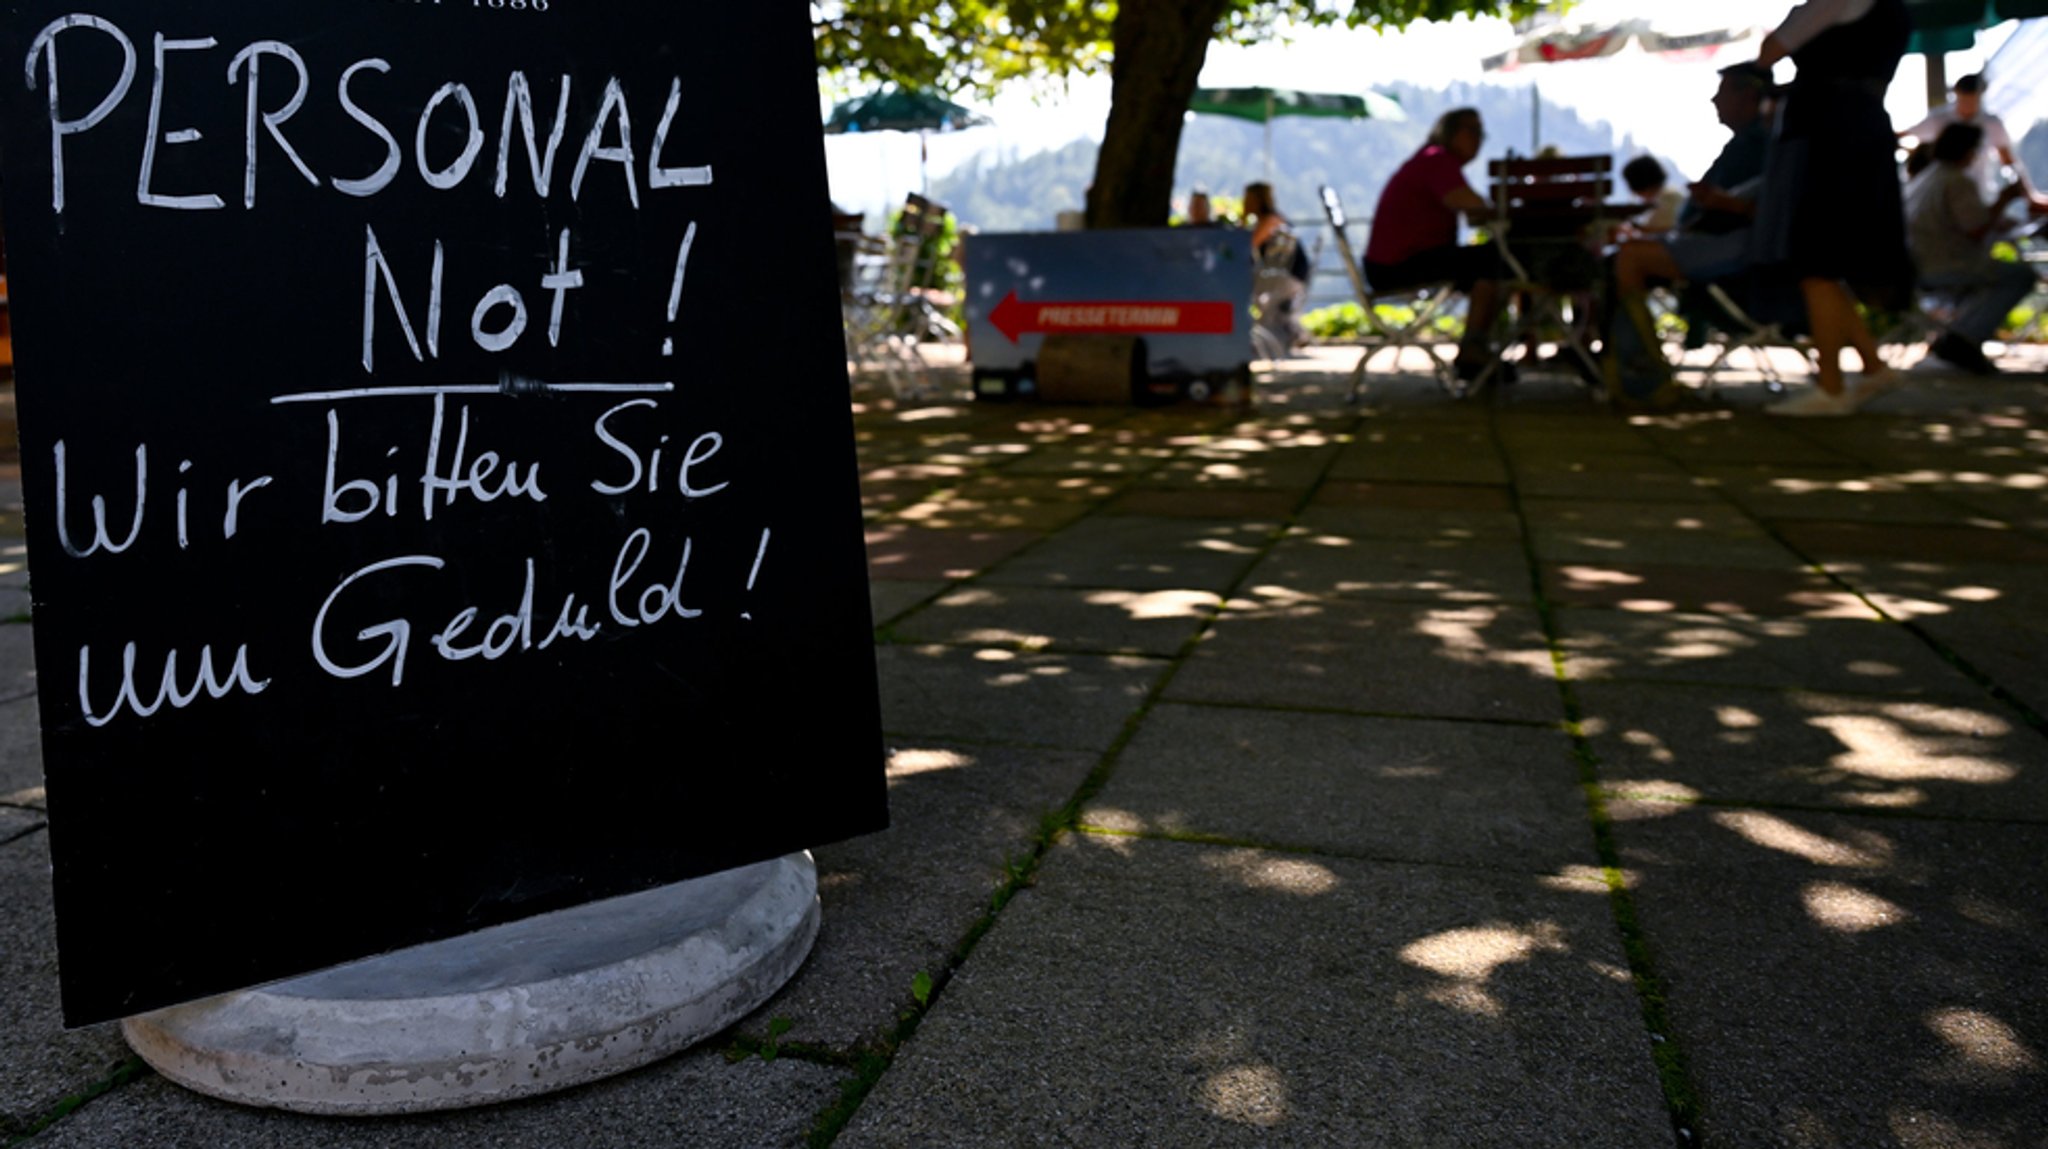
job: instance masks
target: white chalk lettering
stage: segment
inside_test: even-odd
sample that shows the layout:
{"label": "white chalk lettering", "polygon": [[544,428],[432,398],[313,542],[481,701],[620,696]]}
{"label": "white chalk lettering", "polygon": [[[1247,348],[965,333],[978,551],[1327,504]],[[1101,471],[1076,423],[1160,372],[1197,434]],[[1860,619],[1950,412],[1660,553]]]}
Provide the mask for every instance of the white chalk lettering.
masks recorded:
{"label": "white chalk lettering", "polygon": [[494,193],[501,199],[507,194],[508,186],[513,119],[516,106],[536,195],[544,199],[551,193],[553,165],[566,128],[571,83],[569,74],[562,74],[555,116],[544,152],[536,146],[536,128],[528,82],[524,73],[514,70],[508,78],[507,94],[502,124]]}
{"label": "white chalk lettering", "polygon": [[273,480],[271,476],[266,475],[247,481],[238,479],[230,480],[227,488],[225,513],[223,520],[223,539],[232,539],[239,529],[239,514],[242,501],[249,493],[269,485]]}
{"label": "white chalk lettering", "polygon": [[71,538],[68,516],[67,447],[62,439],[54,447],[56,478],[56,517],[60,546],[70,557],[83,558],[103,550],[110,554],[118,554],[128,549],[138,538],[143,524],[146,502],[147,444],[139,444],[135,452],[135,489],[133,518],[128,536],[118,543],[111,538],[107,525],[107,507],[103,495],[92,496],[93,539],[87,547],[80,549]]}
{"label": "white chalk lettering", "polygon": [[456,647],[453,641],[477,618],[477,609],[473,607],[463,609],[430,641],[444,659],[454,662],[480,656],[487,660],[496,660],[513,649],[530,650],[535,646],[532,635],[535,569],[533,559],[525,560],[525,582],[519,605],[513,612],[498,617],[487,627],[482,640],[469,648]]}
{"label": "white chalk lettering", "polygon": [[[418,120],[415,142],[415,160],[422,178],[432,187],[439,189],[454,188],[468,175],[484,143],[484,134],[476,105],[467,86],[451,81],[439,88],[427,103]],[[427,155],[428,132],[436,109],[451,96],[456,99],[467,116],[468,132],[463,149],[455,161],[446,167],[438,170],[431,167]]]}
{"label": "white chalk lettering", "polygon": [[247,644],[238,646],[225,680],[216,675],[211,645],[201,646],[197,668],[188,686],[178,681],[176,649],[167,652],[155,700],[143,703],[136,682],[137,643],[129,642],[123,647],[121,679],[111,704],[105,711],[96,713],[92,702],[90,684],[90,646],[79,647],[78,696],[82,713],[90,727],[103,727],[119,716],[124,706],[139,718],[149,718],[167,704],[174,710],[186,708],[203,694],[217,700],[236,690],[252,695],[259,694],[270,685],[270,679],[256,680],[249,669]]}
{"label": "white chalk lettering", "polygon": [[405,665],[412,630],[410,622],[402,619],[386,621],[363,628],[355,637],[362,642],[386,639],[384,647],[368,661],[346,666],[337,663],[328,655],[326,641],[326,620],[337,599],[354,583],[372,574],[404,567],[423,566],[438,570],[445,566],[445,561],[430,555],[411,555],[384,560],[364,567],[344,578],[324,601],[314,621],[311,639],[312,650],[316,663],[334,678],[349,679],[369,674],[388,662],[392,664],[391,683],[394,687],[402,685]]}
{"label": "white chalk lettering", "polygon": [[[26,83],[31,92],[37,88],[38,60],[41,56],[48,79],[47,88],[52,157],[52,202],[55,212],[62,214],[65,204],[64,138],[88,130],[103,121],[126,96],[132,85],[136,70],[137,54],[132,40],[115,25],[97,16],[75,13],[58,18],[41,29],[32,42],[26,60]],[[114,37],[124,54],[123,71],[110,91],[83,117],[66,121],[61,114],[57,38],[62,32],[78,27],[87,27]]]}
{"label": "white chalk lettering", "polygon": [[671,126],[681,102],[681,79],[675,78],[665,108],[655,133],[649,156],[649,189],[710,185],[713,181],[713,171],[710,165],[678,167],[663,167],[660,162]]}
{"label": "white chalk lettering", "polygon": [[[632,146],[630,120],[622,88],[616,78],[608,80],[601,107],[594,120],[579,155],[572,176],[570,187],[571,200],[577,200],[588,167],[594,158],[620,163],[625,175],[630,202],[637,210],[639,203],[636,164]],[[600,147],[606,126],[615,114],[618,121],[619,144]]]}
{"label": "white chalk lettering", "polygon": [[[189,548],[188,517],[188,489],[181,484],[176,492],[174,501],[178,547],[182,550]],[[181,460],[178,469],[181,475],[188,473],[192,465],[191,460]]]}
{"label": "white chalk lettering", "polygon": [[356,62],[343,72],[338,84],[338,100],[345,113],[384,142],[387,151],[385,160],[373,173],[360,179],[332,179],[331,183],[337,189],[351,196],[365,197],[373,195],[391,183],[401,168],[402,151],[398,141],[383,123],[356,103],[349,89],[351,80],[360,71],[369,69],[388,74],[392,65],[380,58],[370,58]]}
{"label": "white chalk lettering", "polygon": [[383,252],[373,227],[366,224],[362,358],[364,372],[374,374],[374,342],[377,290],[380,279],[390,298],[404,337],[416,361],[424,362],[427,354],[438,358],[438,336],[442,306],[444,255],[440,241],[436,239],[430,278],[428,310],[426,320],[427,346],[424,354],[400,294],[395,274]]}
{"label": "white chalk lettering", "polygon": [[[251,43],[233,57],[228,72],[229,84],[236,83],[245,64],[248,72],[245,129],[245,160],[244,207],[255,207],[258,161],[257,127],[259,122],[307,181],[317,188],[321,183],[281,131],[281,125],[297,113],[308,94],[310,79],[304,60],[295,49],[279,41],[265,40]],[[260,107],[260,61],[267,55],[277,56],[291,64],[296,73],[297,85],[292,96],[283,107],[275,111],[263,112]]]}
{"label": "white chalk lettering", "polygon": [[585,279],[581,270],[570,270],[568,266],[570,241],[570,230],[564,227],[559,234],[557,256],[553,269],[541,279],[543,289],[553,292],[548,333],[549,346],[559,346],[559,339],[564,310],[566,291],[582,287]]}
{"label": "white chalk lettering", "polygon": [[[628,470],[624,481],[615,483],[593,478],[589,484],[592,490],[605,495],[619,495],[639,488],[644,478],[646,492],[652,494],[661,492],[661,470],[663,449],[671,438],[666,434],[660,435],[654,446],[645,453],[615,433],[610,423],[613,417],[629,408],[658,406],[652,399],[635,399],[616,405],[601,414],[592,426],[595,436],[623,460]],[[716,432],[704,432],[691,441],[675,471],[675,489],[687,498],[696,499],[714,494],[730,485],[728,480],[700,487],[692,480],[691,469],[709,461],[723,446],[723,436]]]}
{"label": "white chalk lettering", "polygon": [[[353,479],[337,487],[335,483],[339,453],[340,423],[337,410],[329,409],[327,413],[328,436],[323,488],[322,525],[332,522],[355,523],[382,509],[387,516],[396,517],[398,476],[395,472],[387,477],[385,489],[381,494],[376,484],[368,479]],[[360,496],[362,500],[355,509],[344,508],[341,503],[343,496]],[[398,449],[394,447],[387,452],[387,458]]]}
{"label": "white chalk lettering", "polygon": [[[527,324],[528,314],[523,298],[517,289],[508,284],[499,284],[481,298],[472,313],[470,328],[473,339],[479,347],[488,352],[499,352],[511,346],[523,332]],[[485,321],[490,312],[499,305],[510,306],[512,313],[504,326],[494,331],[485,329]]]}
{"label": "white chalk lettering", "polygon": [[[469,407],[465,404],[460,410],[455,448],[445,473],[439,469],[446,397],[436,395],[434,399],[434,412],[424,472],[421,477],[423,518],[433,519],[437,495],[442,496],[442,506],[453,506],[459,496],[464,494],[486,503],[508,495],[528,498],[535,502],[543,502],[548,498],[540,484],[539,463],[526,464],[524,476],[517,460],[503,460],[495,451],[485,451],[468,461],[465,473],[470,425]],[[506,469],[494,486],[488,484],[502,461]]]}
{"label": "white chalk lettering", "polygon": [[627,538],[616,555],[607,597],[610,614],[620,625],[630,628],[659,621],[672,611],[679,618],[688,619],[700,616],[703,610],[684,606],[681,599],[682,587],[691,555],[692,543],[688,537],[684,539],[675,578],[667,584],[657,583],[646,587],[638,597],[631,615],[621,606],[619,593],[633,578],[652,545],[652,534],[647,528],[637,528]]}
{"label": "white chalk lettering", "polygon": [[197,128],[189,128],[162,133],[161,122],[167,52],[210,49],[218,45],[214,38],[168,40],[159,32],[154,41],[154,71],[147,133],[137,187],[138,201],[146,205],[185,210],[220,209],[226,202],[214,194],[165,195],[150,190],[158,143],[177,144],[197,141],[203,136]]}

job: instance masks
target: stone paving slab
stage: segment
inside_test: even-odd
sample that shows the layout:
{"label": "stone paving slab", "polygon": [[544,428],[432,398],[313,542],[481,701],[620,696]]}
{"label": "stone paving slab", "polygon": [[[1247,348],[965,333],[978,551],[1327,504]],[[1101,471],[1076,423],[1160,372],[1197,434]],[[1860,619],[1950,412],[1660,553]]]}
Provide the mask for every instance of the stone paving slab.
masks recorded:
{"label": "stone paving slab", "polygon": [[1882,616],[1868,603],[1823,574],[1809,570],[1718,568],[1706,565],[1586,562],[1542,565],[1540,572],[1545,600],[1560,606],[1601,607],[1640,612],[1672,612],[1773,617],[1853,618],[1875,620]]}
{"label": "stone paving slab", "polygon": [[[1780,532],[1789,544],[1820,561],[1888,559],[1967,564],[2010,564],[2037,568],[2048,567],[2048,541],[2012,531],[1961,525],[1916,525],[1829,521],[1781,524]],[[1957,516],[1952,511],[1946,518],[1952,523]]]}
{"label": "stone paving slab", "polygon": [[2018,716],[1995,702],[1833,696],[1808,692],[1589,681],[1575,687],[1603,784],[1616,792],[2048,822],[2048,741]]}
{"label": "stone paving slab", "polygon": [[0,624],[0,703],[33,695],[37,689],[37,678],[34,662],[32,631],[29,625],[20,622]]}
{"label": "stone paving slab", "polygon": [[1101,508],[1103,514],[1174,518],[1281,521],[1291,515],[1301,496],[1291,491],[1229,490],[1190,490],[1135,486]]}
{"label": "stone paving slab", "polygon": [[0,804],[24,807],[43,808],[46,804],[43,788],[39,711],[38,698],[31,696],[0,704]]}
{"label": "stone paving slab", "polygon": [[1387,603],[1296,603],[1285,599],[1269,603],[1234,601],[1171,683],[1166,696],[1172,699],[1294,708],[1321,708],[1399,715],[1555,721],[1563,716],[1552,664],[1538,617],[1532,609],[1508,606],[1437,607]]}
{"label": "stone paving slab", "polygon": [[579,1149],[643,1149],[650,1146],[721,1149],[732,1146],[802,1147],[813,1116],[835,1102],[843,1072],[787,1058],[765,1063],[755,1057],[731,1065],[716,1051],[698,1051],[563,1093],[476,1110],[390,1118],[315,1117],[239,1107],[188,1092],[155,1075],[122,1087],[63,1120],[29,1143],[35,1149],[104,1149],[108,1147],[171,1146],[210,1149],[415,1149],[419,1147],[575,1146]]}
{"label": "stone paving slab", "polygon": [[1245,490],[1300,491],[1312,486],[1327,468],[1335,449],[1331,448],[1312,453],[1277,457],[1260,454],[1231,454],[1219,457],[1191,453],[1168,462],[1141,479],[1146,486],[1164,489],[1216,491]]}
{"label": "stone paving slab", "polygon": [[1110,477],[1125,477],[1142,475],[1154,470],[1174,454],[1171,449],[1150,446],[1136,447],[1113,444],[1036,449],[1005,464],[1000,473],[1009,476],[1040,475],[1064,475]]}
{"label": "stone paving slab", "polygon": [[943,739],[1105,751],[1170,666],[1161,660],[1122,656],[1024,654],[1009,650],[897,644],[877,649],[884,730],[898,738]]}
{"label": "stone paving slab", "polygon": [[957,976],[837,1144],[848,1147],[1033,1142],[1086,1145],[1327,1145],[1331,1146],[1670,1145],[1671,1132],[1605,900],[1598,883],[1088,836],[1059,847]]}
{"label": "stone paving slab", "polygon": [[1703,418],[1686,417],[1638,419],[1636,428],[1657,450],[1671,457],[1706,465],[1765,463],[1773,466],[1854,465],[1852,458],[1802,435],[1798,430],[1774,425],[1759,415],[1740,415],[1730,412]]}
{"label": "stone paving slab", "polygon": [[869,584],[869,598],[875,626],[882,626],[941,592],[950,583],[942,580],[898,580],[870,579]]}
{"label": "stone paving slab", "polygon": [[809,958],[787,985],[738,1027],[763,1040],[771,1018],[791,1021],[785,1040],[842,1047],[878,1042],[912,1003],[912,983],[917,972],[940,972],[967,931],[989,910],[991,894],[1006,876],[1005,862],[1028,854],[1044,815],[1065,805],[1096,764],[1097,754],[894,740],[889,757],[890,829],[815,850],[822,912],[822,930]]}
{"label": "stone paving slab", "polygon": [[10,1138],[45,1118],[63,1100],[109,1078],[131,1055],[113,1023],[69,1031],[63,1030],[58,986],[48,833],[40,828],[22,835],[21,831],[41,822],[22,811],[0,811],[0,900],[0,1138]]}
{"label": "stone paving slab", "polygon": [[2048,714],[2048,620],[2037,614],[2017,618],[2005,614],[1975,616],[1961,614],[1916,620],[1916,624],[1938,642],[2038,714]]}
{"label": "stone paving slab", "polygon": [[[2048,496],[2038,491],[1969,489],[1950,494],[1949,499],[1958,506],[1982,516],[2039,534],[2048,533]],[[2041,472],[2029,471],[2026,477],[2030,480]]]}
{"label": "stone paving slab", "polygon": [[1328,479],[1429,483],[1504,485],[1509,479],[1508,469],[1482,429],[1468,434],[1430,435],[1425,443],[1419,435],[1416,443],[1360,441],[1344,448],[1327,471]]}
{"label": "stone paving slab", "polygon": [[1691,475],[1674,466],[1638,462],[1635,467],[1615,469],[1561,466],[1517,474],[1515,484],[1522,495],[1549,498],[1603,499],[1625,491],[1632,500],[1719,503],[1722,497],[1712,482]]}
{"label": "stone paving slab", "polygon": [[1809,567],[1794,551],[1764,535],[1727,535],[1690,531],[1639,530],[1629,531],[1602,530],[1557,523],[1532,523],[1529,528],[1531,547],[1544,563],[1689,565],[1707,568],[1795,572]]}
{"label": "stone paving slab", "polygon": [[1213,617],[1222,600],[1211,592],[1178,589],[1146,591],[982,584],[952,591],[894,623],[895,635],[906,640],[987,646],[1014,646],[1022,649],[1173,656]]}
{"label": "stone paving slab", "polygon": [[1307,508],[1295,518],[1297,528],[1352,538],[1387,539],[1479,539],[1517,543],[1522,537],[1522,520],[1511,512],[1483,510],[1454,511],[1316,504]]}
{"label": "stone paving slab", "polygon": [[866,547],[871,577],[902,580],[954,580],[972,577],[1045,536],[1033,531],[958,531],[929,529],[893,523],[866,528]]}
{"label": "stone paving slab", "polygon": [[1126,488],[1127,480],[1092,476],[1018,475],[998,472],[981,474],[965,480],[952,490],[961,498],[995,502],[1095,502],[1112,497]]}
{"label": "stone paving slab", "polygon": [[1532,524],[1596,533],[1666,532],[1714,537],[1757,538],[1765,533],[1751,516],[1732,506],[1704,503],[1635,500],[1624,498],[1590,500],[1528,496],[1520,500],[1520,513]]}
{"label": "stone paving slab", "polygon": [[1202,590],[1220,593],[1234,585],[1268,542],[1278,523],[1201,521],[1184,518],[1158,518],[1135,516],[1090,517],[989,572],[983,581],[990,584],[1107,587],[1146,590]]}
{"label": "stone paving slab", "polygon": [[1682,614],[1659,614],[1568,608],[1555,613],[1567,677],[1576,680],[1634,680],[1807,689],[1850,693],[1981,698],[1983,691],[1903,627],[1892,623],[1830,618],[1753,618]]}
{"label": "stone paving slab", "polygon": [[1966,624],[1989,622],[2008,625],[2021,624],[2025,619],[2048,617],[2048,582],[2039,571],[2025,566],[1953,563],[1921,559],[1879,560],[1841,560],[1828,563],[1826,569],[1870,598],[1895,618],[1917,620],[1941,618]]}
{"label": "stone paving slab", "polygon": [[1119,759],[1108,784],[1082,814],[1085,824],[1119,832],[1203,836],[1366,858],[1450,863],[1535,873],[1597,864],[1571,744],[1561,730],[1165,704],[1157,708]]}
{"label": "stone paving slab", "polygon": [[1090,513],[1092,508],[1086,503],[1067,500],[992,499],[967,497],[956,491],[927,497],[896,508],[893,516],[896,521],[920,527],[955,530],[1048,532],[1057,530]]}
{"label": "stone paving slab", "polygon": [[1674,1026],[1704,1100],[1703,1144],[1739,1146],[1898,1146],[1915,1149],[2040,1145],[2048,1123],[2048,996],[2040,993],[2040,971],[2048,966],[2048,827],[1619,802],[1611,807],[1643,927],[1654,943]]}
{"label": "stone paving slab", "polygon": [[1516,507],[1507,489],[1501,486],[1428,483],[1404,483],[1333,479],[1318,488],[1312,500],[1313,506],[1412,511],[1512,514]]}
{"label": "stone paving slab", "polygon": [[1534,602],[1535,590],[1521,543],[1455,539],[1360,539],[1323,531],[1297,531],[1280,543],[1254,567],[1246,582],[1247,594],[1269,596],[1279,592],[1311,598],[1331,597],[1451,603]]}

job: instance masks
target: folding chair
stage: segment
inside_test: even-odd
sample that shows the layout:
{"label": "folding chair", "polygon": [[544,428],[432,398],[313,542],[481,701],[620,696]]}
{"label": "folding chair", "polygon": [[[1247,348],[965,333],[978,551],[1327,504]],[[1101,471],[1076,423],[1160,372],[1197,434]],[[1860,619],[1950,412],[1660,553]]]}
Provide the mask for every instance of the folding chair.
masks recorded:
{"label": "folding chair", "polygon": [[880,371],[891,393],[898,398],[913,398],[923,394],[929,381],[929,368],[917,348],[912,284],[916,271],[920,241],[914,237],[881,238],[856,235],[847,285],[841,290],[848,358],[857,369],[870,368]]}
{"label": "folding chair", "polygon": [[[1465,393],[1451,366],[1433,351],[1436,319],[1452,295],[1453,287],[1448,282],[1379,293],[1368,284],[1347,232],[1347,217],[1336,189],[1324,184],[1319,190],[1325,214],[1357,302],[1364,312],[1364,348],[1352,370],[1347,402],[1358,402],[1372,358],[1381,351],[1392,350],[1392,367],[1398,370],[1402,350],[1411,347],[1420,348],[1429,362],[1440,386],[1457,398]],[[1395,322],[1379,312],[1382,305],[1390,305],[1408,314],[1406,322]]]}
{"label": "folding chair", "polygon": [[[1564,312],[1575,295],[1589,296],[1599,281],[1599,264],[1589,240],[1607,219],[1606,202],[1613,186],[1611,155],[1527,159],[1510,157],[1488,163],[1494,203],[1494,237],[1514,282],[1506,288],[1518,305],[1508,343],[1535,343],[1555,330],[1561,352],[1576,355],[1585,368],[1584,378],[1599,378],[1599,370],[1581,329],[1589,317]],[[1498,361],[1489,364],[1472,386],[1477,390],[1498,371]]]}
{"label": "folding chair", "polygon": [[1769,353],[1774,349],[1794,349],[1811,371],[1813,351],[1803,332],[1795,331],[1791,320],[1765,318],[1771,308],[1759,307],[1754,299],[1747,308],[1736,297],[1743,292],[1740,284],[1704,283],[1689,288],[1690,305],[1685,312],[1689,322],[1705,322],[1710,328],[1708,339],[1716,345],[1715,358],[1705,367],[1697,387],[1709,397],[1718,393],[1717,375],[1731,366],[1736,352],[1746,352],[1751,364],[1772,392],[1783,392],[1786,379]]}
{"label": "folding chair", "polygon": [[1299,250],[1299,237],[1290,231],[1275,232],[1258,256],[1254,272],[1252,307],[1254,321],[1251,332],[1255,356],[1268,360],[1285,359],[1300,341],[1302,332],[1297,312],[1305,295],[1305,285],[1292,274],[1296,254]]}
{"label": "folding chair", "polygon": [[930,369],[918,347],[925,341],[958,341],[962,336],[960,329],[945,313],[952,301],[940,288],[940,264],[931,242],[943,232],[948,213],[946,207],[913,192],[906,200],[892,235],[885,239],[854,235],[855,255],[843,296],[849,359],[859,367],[878,367],[893,394],[900,398],[918,398],[930,388]]}

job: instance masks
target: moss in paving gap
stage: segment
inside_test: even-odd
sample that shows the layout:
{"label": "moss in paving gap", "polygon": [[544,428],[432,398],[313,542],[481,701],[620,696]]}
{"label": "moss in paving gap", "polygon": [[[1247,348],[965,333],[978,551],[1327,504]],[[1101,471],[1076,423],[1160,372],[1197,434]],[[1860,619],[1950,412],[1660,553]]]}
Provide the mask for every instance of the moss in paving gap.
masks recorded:
{"label": "moss in paving gap", "polygon": [[49,1113],[9,1136],[4,1144],[7,1149],[25,1143],[59,1121],[112,1090],[152,1073],[146,1063],[138,1056],[131,1056],[120,1064],[105,1078],[58,1102]]}
{"label": "moss in paving gap", "polygon": [[[1169,667],[1128,718],[1109,747],[1067,801],[1058,809],[1045,812],[1025,854],[1004,861],[1004,878],[992,892],[989,909],[968,927],[941,968],[932,972],[929,991],[922,1002],[912,1001],[876,1048],[859,1050],[855,1075],[842,1084],[840,1100],[816,1116],[806,1142],[815,1149],[830,1146],[858,1110],[893,1060],[946,990],[954,973],[961,968],[1018,891],[1033,885],[1044,857],[1062,836],[1078,829],[1081,811],[1105,786],[1122,754],[1156,705],[1178,670],[1217,619],[1213,614],[1187,639]],[[1279,531],[1269,538],[1260,556],[1262,560],[1319,490],[1336,456],[1304,491]],[[1246,565],[1245,574],[1219,597],[1228,602],[1257,562]],[[783,1056],[795,1056],[795,1046],[783,1045]],[[1053,536],[1050,532],[1024,550],[1028,550]],[[1088,513],[1097,514],[1107,499]],[[1352,416],[1354,426],[1363,416]]]}
{"label": "moss in paving gap", "polygon": [[1516,516],[1523,522],[1522,545],[1536,606],[1550,654],[1600,866],[1610,906],[1651,1043],[1651,1052],[1678,1145],[1685,1149],[1699,1144],[1702,1108],[1686,1056],[1671,1023],[1664,986],[1620,863],[1619,853],[1598,772],[1598,758],[1585,735],[1582,710],[1567,672],[1554,609],[1544,593],[1538,558],[1529,534],[1518,482],[1500,434],[1497,408],[1489,408],[1487,423],[1495,448],[1509,464],[1508,494]]}

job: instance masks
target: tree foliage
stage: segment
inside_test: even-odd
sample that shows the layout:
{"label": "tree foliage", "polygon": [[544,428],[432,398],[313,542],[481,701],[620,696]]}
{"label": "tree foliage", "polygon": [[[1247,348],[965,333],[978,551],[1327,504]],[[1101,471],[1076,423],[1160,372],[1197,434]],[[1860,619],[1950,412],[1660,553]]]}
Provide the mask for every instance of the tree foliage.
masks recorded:
{"label": "tree foliage", "polygon": [[[825,74],[838,83],[889,82],[951,94],[974,92],[986,96],[1011,83],[1107,72],[1111,64],[1119,5],[1115,0],[827,0],[812,6],[818,57]],[[1248,43],[1267,38],[1283,23],[1310,26],[1348,25],[1392,30],[1423,20],[1446,20],[1459,15],[1526,15],[1545,3],[1538,0],[1225,0],[1220,21],[1210,30],[1212,39]],[[1185,16],[1195,5],[1173,5],[1167,14]]]}
{"label": "tree foliage", "polygon": [[820,62],[827,75],[843,82],[888,81],[950,93],[973,91],[987,94],[1018,80],[1054,81],[1077,73],[1110,72],[1113,102],[1087,203],[1091,226],[1158,226],[1165,222],[1182,120],[1210,43],[1219,38],[1246,41],[1265,38],[1284,22],[1394,29],[1419,20],[1446,20],[1461,15],[1523,16],[1542,6],[1541,0],[827,0],[812,7]]}

